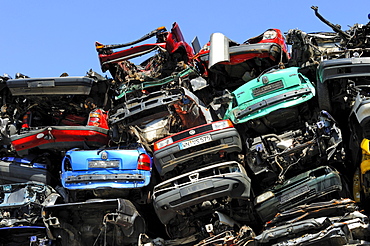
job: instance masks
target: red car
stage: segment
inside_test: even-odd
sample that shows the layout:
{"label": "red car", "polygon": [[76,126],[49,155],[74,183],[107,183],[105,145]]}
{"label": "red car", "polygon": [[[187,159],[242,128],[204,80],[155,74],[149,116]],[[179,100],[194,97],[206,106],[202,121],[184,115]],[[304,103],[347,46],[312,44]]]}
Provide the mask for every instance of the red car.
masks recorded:
{"label": "red car", "polygon": [[288,52],[284,37],[282,33],[279,29],[269,29],[260,35],[249,39],[241,44],[235,42],[229,39],[221,33],[213,33],[210,40],[200,51],[197,56],[209,70],[208,73],[210,86],[220,89],[234,89],[257,76],[266,69],[279,64],[287,62],[290,56]]}
{"label": "red car", "polygon": [[[155,80],[154,79],[167,77],[178,68],[180,62],[186,65],[191,63],[194,56],[193,48],[185,42],[184,38],[177,22],[173,23],[170,33],[167,31],[165,27],[160,27],[145,35],[141,38],[135,41],[124,44],[114,45],[104,45],[96,41],[96,49],[98,53],[101,66],[103,72],[110,70],[109,71],[116,81],[122,82]],[[136,65],[128,60],[150,53],[157,50],[157,54],[144,61],[140,65]],[[156,43],[144,44],[115,52],[112,50],[134,45],[135,44],[156,36]]]}
{"label": "red car", "polygon": [[[11,144],[20,156],[27,154],[30,149],[36,149],[67,150],[76,147],[84,148],[87,147],[93,147],[97,148],[107,144],[109,140],[108,129],[107,114],[101,112],[95,111],[90,113],[87,124],[85,125],[81,122],[85,121],[85,117],[81,117],[74,115],[67,115],[63,121],[63,122],[70,121],[67,119],[75,119],[77,116],[79,120],[83,120],[80,122],[76,122],[67,124],[50,126],[28,127],[23,127],[21,133],[10,136]],[[31,119],[26,115],[24,118],[26,122],[30,122]],[[22,125],[24,126],[29,125],[27,123]]]}
{"label": "red car", "polygon": [[[10,135],[10,141],[13,148],[19,156],[23,156],[28,154],[30,150],[34,151],[41,150],[56,150],[54,151],[67,150],[73,148],[98,148],[108,143],[109,139],[108,132],[109,129],[106,111],[99,107],[104,107],[104,105],[99,104],[99,100],[94,100],[96,88],[106,81],[96,80],[89,76],[69,77],[29,78],[10,79],[6,83],[12,95],[13,100],[18,101],[13,112],[18,112],[14,121],[17,131]],[[87,102],[94,101],[94,108],[87,108]],[[95,108],[98,104],[99,108]]]}

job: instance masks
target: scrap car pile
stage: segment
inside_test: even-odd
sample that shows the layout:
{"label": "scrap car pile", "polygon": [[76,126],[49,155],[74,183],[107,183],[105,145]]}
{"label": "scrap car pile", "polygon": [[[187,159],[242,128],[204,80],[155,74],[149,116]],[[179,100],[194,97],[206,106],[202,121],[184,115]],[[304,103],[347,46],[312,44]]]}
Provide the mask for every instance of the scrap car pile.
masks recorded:
{"label": "scrap car pile", "polygon": [[[1,135],[0,170],[0,245],[128,245],[153,246],[176,245],[370,245],[369,209],[370,194],[370,24],[356,24],[346,31],[324,19],[316,7],[312,7],[317,17],[332,28],[333,32],[307,33],[297,29],[289,30],[285,35],[278,29],[270,29],[240,44],[219,33],[213,33],[202,49],[196,41],[192,46],[186,43],[178,24],[174,23],[169,31],[161,26],[136,41],[115,45],[95,44],[102,71],[110,74],[111,78],[90,70],[85,76],[73,77],[63,73],[60,77],[32,78],[19,73],[14,79],[5,75],[0,77],[1,106],[0,131]],[[150,57],[138,64],[133,63],[133,59],[144,55]],[[138,44],[150,39],[156,39],[153,43]]]}

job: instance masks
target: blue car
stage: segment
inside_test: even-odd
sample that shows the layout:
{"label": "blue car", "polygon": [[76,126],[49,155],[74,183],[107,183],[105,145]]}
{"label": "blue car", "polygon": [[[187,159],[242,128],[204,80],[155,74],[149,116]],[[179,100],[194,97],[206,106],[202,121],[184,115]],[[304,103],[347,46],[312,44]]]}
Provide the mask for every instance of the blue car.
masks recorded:
{"label": "blue car", "polygon": [[122,197],[133,196],[132,192],[139,191],[150,184],[151,180],[152,164],[152,158],[140,144],[135,146],[115,148],[90,150],[72,149],[66,152],[62,162],[61,180],[63,187],[67,190],[69,197],[72,201],[79,201],[97,197],[101,198]]}

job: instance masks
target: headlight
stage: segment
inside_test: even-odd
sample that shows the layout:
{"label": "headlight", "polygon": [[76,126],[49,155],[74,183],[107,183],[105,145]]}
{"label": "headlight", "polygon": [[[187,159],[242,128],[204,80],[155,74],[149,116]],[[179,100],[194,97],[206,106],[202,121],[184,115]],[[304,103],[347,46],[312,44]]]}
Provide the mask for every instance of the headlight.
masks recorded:
{"label": "headlight", "polygon": [[259,204],[269,199],[274,197],[274,193],[270,191],[266,192],[258,196],[255,200],[255,204]]}
{"label": "headlight", "polygon": [[230,120],[221,120],[223,121],[219,121],[212,123],[212,126],[213,130],[218,130],[230,127],[233,127],[233,125]]}
{"label": "headlight", "polygon": [[155,151],[164,147],[168,145],[173,143],[173,141],[171,137],[164,139],[159,141],[155,143],[154,144],[154,151]]}
{"label": "headlight", "polygon": [[263,40],[269,39],[273,39],[276,38],[277,34],[276,31],[272,30],[270,30],[266,31],[263,35]]}

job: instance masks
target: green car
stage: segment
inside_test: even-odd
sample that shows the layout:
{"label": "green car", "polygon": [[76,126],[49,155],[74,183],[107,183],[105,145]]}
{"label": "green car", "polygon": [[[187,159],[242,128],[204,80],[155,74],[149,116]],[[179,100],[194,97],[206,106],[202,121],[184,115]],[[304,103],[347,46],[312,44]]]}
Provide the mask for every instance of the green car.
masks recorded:
{"label": "green car", "polygon": [[276,214],[303,204],[307,204],[314,201],[319,201],[318,198],[326,198],[323,200],[330,200],[339,197],[342,190],[342,181],[339,172],[328,166],[322,166],[302,173],[270,188],[266,190],[255,198],[255,208],[262,222],[266,222],[272,219]]}
{"label": "green car", "polygon": [[292,67],[283,69],[273,70],[258,77],[246,83],[237,89],[232,94],[232,100],[229,104],[223,119],[230,119],[235,124],[245,123],[255,119],[260,118],[280,109],[290,108],[303,103],[309,100],[315,96],[315,89],[312,83],[303,75],[298,71],[299,67]]}

